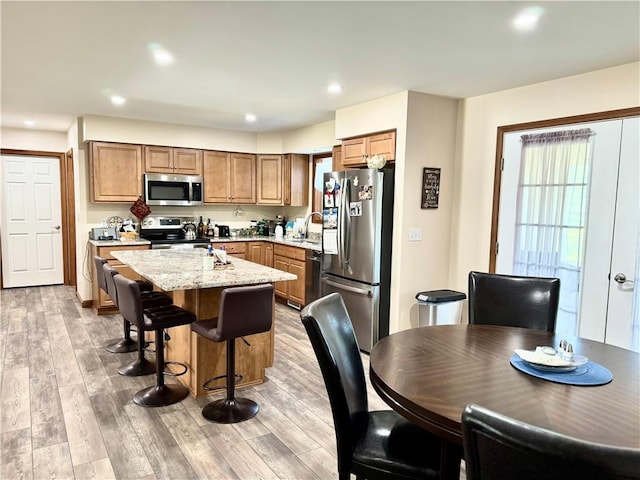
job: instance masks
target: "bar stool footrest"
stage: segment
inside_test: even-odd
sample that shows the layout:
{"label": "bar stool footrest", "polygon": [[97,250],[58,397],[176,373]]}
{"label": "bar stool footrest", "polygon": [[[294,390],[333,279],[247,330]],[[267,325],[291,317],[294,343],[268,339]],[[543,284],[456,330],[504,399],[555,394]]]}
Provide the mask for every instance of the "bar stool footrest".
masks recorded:
{"label": "bar stool footrest", "polygon": [[[165,361],[164,363],[165,369],[162,373],[166,376],[171,376],[176,377],[184,375],[188,371],[188,367],[185,363],[173,361]],[[166,368],[169,365],[174,365],[179,366],[183,368],[183,370],[177,373],[171,372],[173,371],[167,371]]]}
{"label": "bar stool footrest", "polygon": [[[226,374],[213,377],[205,381],[203,385],[203,390],[208,391],[214,391],[226,388],[226,385],[210,386],[210,384],[218,380],[227,378]],[[235,381],[234,386],[241,382],[243,379],[243,375],[236,373],[235,376]]]}

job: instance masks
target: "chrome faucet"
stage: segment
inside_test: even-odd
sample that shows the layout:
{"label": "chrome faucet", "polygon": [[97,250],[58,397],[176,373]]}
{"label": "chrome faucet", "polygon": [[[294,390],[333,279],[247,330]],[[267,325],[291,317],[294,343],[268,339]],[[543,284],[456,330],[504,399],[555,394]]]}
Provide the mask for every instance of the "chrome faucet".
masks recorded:
{"label": "chrome faucet", "polygon": [[319,215],[319,216],[321,220],[323,219],[322,214],[322,213],[317,211],[313,211],[306,217],[304,225],[304,238],[308,238],[308,226],[309,222],[313,216],[314,215]]}

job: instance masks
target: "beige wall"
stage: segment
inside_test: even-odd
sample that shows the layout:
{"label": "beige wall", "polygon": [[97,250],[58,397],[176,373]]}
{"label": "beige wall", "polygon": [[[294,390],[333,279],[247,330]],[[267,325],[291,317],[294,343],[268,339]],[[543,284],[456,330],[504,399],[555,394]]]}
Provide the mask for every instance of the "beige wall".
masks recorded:
{"label": "beige wall", "polygon": [[67,136],[65,132],[56,132],[30,129],[2,128],[0,132],[0,144],[1,148],[9,149],[24,150],[42,151],[63,153],[68,150],[67,143]]}
{"label": "beige wall", "polygon": [[[336,138],[343,138],[392,129],[396,129],[395,186],[390,321],[390,331],[394,332],[418,325],[415,295],[418,291],[446,288],[449,275],[449,264],[450,226],[452,203],[452,185],[454,181],[455,133],[457,110],[457,100],[406,91],[336,112]],[[442,182],[439,208],[435,210],[424,210],[420,209],[422,167],[442,167]],[[422,241],[408,242],[408,233],[410,228],[421,228],[423,234]]]}
{"label": "beige wall", "polygon": [[468,271],[475,269],[487,271],[489,263],[490,234],[497,127],[502,126],[640,106],[640,62],[603,70],[462,100],[459,109],[459,124],[457,132],[458,150],[456,156],[456,180],[454,198],[451,265],[449,282],[450,288],[466,292]]}

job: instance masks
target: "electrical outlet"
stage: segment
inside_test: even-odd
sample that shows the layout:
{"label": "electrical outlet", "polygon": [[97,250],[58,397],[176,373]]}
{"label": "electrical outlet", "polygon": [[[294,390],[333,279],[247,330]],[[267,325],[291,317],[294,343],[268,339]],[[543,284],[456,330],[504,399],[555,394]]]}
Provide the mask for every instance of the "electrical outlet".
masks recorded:
{"label": "electrical outlet", "polygon": [[422,229],[420,228],[412,228],[410,229],[409,230],[409,241],[421,241],[422,239]]}

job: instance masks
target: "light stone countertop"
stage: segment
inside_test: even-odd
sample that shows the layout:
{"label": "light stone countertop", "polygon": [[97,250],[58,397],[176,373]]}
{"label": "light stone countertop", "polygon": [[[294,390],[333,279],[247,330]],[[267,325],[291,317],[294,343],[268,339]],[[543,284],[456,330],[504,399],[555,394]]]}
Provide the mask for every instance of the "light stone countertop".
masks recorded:
{"label": "light stone countertop", "polygon": [[232,268],[222,269],[204,269],[203,260],[206,256],[206,249],[167,249],[151,250],[113,251],[112,255],[137,273],[165,291],[186,290],[256,284],[295,280],[298,276],[289,273],[234,257],[230,258]]}

